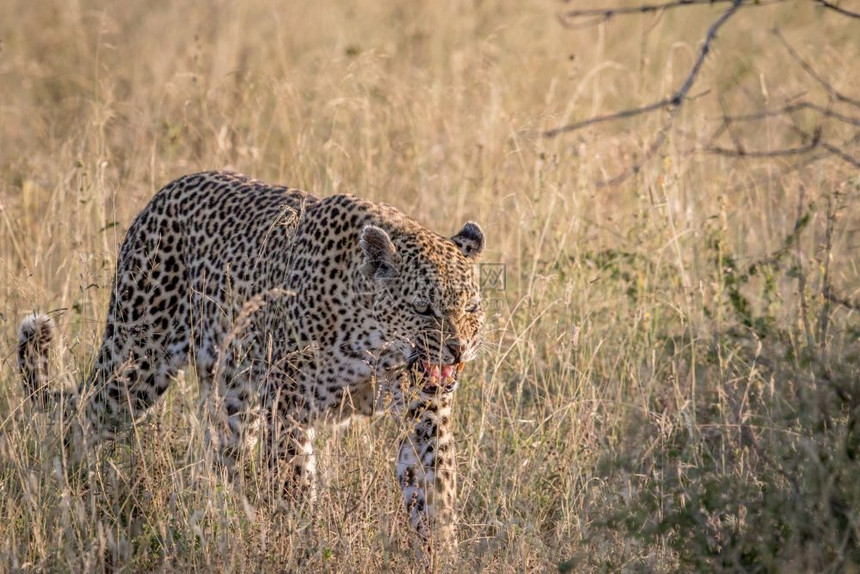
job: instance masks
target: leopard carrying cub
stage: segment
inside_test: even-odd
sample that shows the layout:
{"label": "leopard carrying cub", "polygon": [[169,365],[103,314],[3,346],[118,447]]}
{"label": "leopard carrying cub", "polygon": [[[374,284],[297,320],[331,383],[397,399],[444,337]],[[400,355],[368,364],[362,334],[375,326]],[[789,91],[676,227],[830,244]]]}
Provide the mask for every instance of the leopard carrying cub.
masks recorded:
{"label": "leopard carrying cub", "polygon": [[207,172],[182,177],[166,185],[135,218],[121,247],[102,343],[91,373],[75,392],[51,390],[47,356],[54,328],[50,317],[37,314],[24,319],[19,330],[19,363],[28,395],[41,408],[60,403],[69,421],[76,416],[88,444],[111,437],[144,414],[165,393],[177,371],[190,362],[195,366],[211,410],[208,438],[222,463],[231,468],[251,435],[251,419],[263,420],[262,444],[270,471],[286,493],[300,492],[313,498],[315,480],[314,429],[318,425],[375,413],[384,397],[411,420],[413,427],[400,446],[396,470],[412,527],[432,544],[455,544],[455,468],[451,413],[452,393],[464,363],[475,358],[484,314],[472,267],[485,245],[481,229],[471,221],[450,239],[433,233],[390,206],[343,195],[320,199],[302,191],[270,185],[230,172]]}

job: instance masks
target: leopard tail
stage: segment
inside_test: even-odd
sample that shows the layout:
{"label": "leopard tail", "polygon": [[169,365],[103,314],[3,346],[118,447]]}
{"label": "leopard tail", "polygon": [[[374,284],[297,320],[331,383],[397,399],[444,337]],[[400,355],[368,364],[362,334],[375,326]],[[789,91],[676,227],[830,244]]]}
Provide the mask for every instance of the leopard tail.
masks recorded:
{"label": "leopard tail", "polygon": [[18,334],[18,365],[22,375],[25,392],[37,405],[44,409],[49,401],[51,394],[49,387],[49,355],[50,347],[53,341],[55,326],[53,320],[45,314],[33,313],[25,318],[19,325]]}

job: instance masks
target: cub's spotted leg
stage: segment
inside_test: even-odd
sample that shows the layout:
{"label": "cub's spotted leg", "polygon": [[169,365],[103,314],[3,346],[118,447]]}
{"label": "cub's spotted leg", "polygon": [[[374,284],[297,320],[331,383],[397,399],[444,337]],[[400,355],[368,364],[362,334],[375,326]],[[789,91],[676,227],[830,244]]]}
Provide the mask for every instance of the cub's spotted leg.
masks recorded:
{"label": "cub's spotted leg", "polygon": [[407,421],[415,422],[415,427],[401,443],[396,470],[411,524],[420,536],[435,548],[456,547],[456,518],[454,506],[455,486],[455,447],[451,419],[452,393],[431,394],[422,390],[411,404],[407,412]]}

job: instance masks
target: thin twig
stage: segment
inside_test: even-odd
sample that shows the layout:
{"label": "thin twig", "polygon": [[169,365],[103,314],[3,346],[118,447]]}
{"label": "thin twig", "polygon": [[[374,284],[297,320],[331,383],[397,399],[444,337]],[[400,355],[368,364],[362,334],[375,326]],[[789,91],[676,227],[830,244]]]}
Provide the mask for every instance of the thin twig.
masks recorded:
{"label": "thin twig", "polygon": [[810,64],[804,60],[784,38],[777,28],[773,28],[772,32],[777,39],[786,49],[795,61],[816,81],[836,100],[856,107],[860,107],[860,100],[845,95],[837,90],[814,70]]}
{"label": "thin twig", "polygon": [[[578,19],[591,18],[589,24],[593,25],[605,22],[617,15],[644,14],[649,13],[664,12],[672,9],[700,5],[711,5],[733,3],[733,0],[676,0],[668,2],[651,4],[645,4],[637,6],[613,8],[601,8],[581,9],[564,12],[560,16],[571,20]],[[761,7],[785,2],[789,0],[741,0],[741,3],[751,6]]]}
{"label": "thin twig", "polygon": [[[821,280],[822,288],[822,294],[829,292],[830,288],[830,263],[832,251],[832,239],[836,218],[836,209],[832,195],[828,194],[824,243],[824,250],[821,258],[820,265],[822,269],[822,276]],[[827,332],[829,323],[830,303],[825,297],[825,302],[822,307],[819,319],[819,325],[818,340],[820,344],[820,359],[823,364],[827,364],[826,358],[828,346],[827,341]]]}
{"label": "thin twig", "polygon": [[816,139],[812,139],[809,143],[798,147],[783,148],[768,150],[753,150],[749,151],[741,149],[733,149],[715,146],[700,148],[697,152],[728,157],[757,159],[766,158],[772,158],[801,155],[813,150],[821,144],[820,140]]}
{"label": "thin twig", "polygon": [[[832,155],[830,152],[823,151],[804,158],[784,168],[775,174],[769,173],[763,177],[757,178],[751,182],[746,182],[738,184],[728,190],[727,193],[731,194],[741,189],[762,184],[768,180],[779,179],[785,176],[803,169]],[[855,145],[860,141],[860,130],[851,137],[842,142],[840,146],[845,147]]]}
{"label": "thin twig", "polygon": [[585,120],[546,131],[541,134],[545,137],[551,138],[561,134],[578,130],[591,125],[614,121],[631,117],[668,107],[673,106],[673,98],[665,98],[665,99],[637,108],[628,109],[616,113],[593,117]]}
{"label": "thin twig", "polygon": [[851,17],[851,18],[860,19],[860,13],[849,11],[841,7],[826,0],[815,0],[817,4],[818,4],[824,8],[832,10],[844,16]]}
{"label": "thin twig", "polygon": [[814,111],[826,117],[831,118],[850,125],[860,126],[860,117],[856,117],[845,115],[811,102],[801,101],[778,108],[755,113],[732,115],[724,115],[722,119],[734,123],[752,121],[756,121],[769,118],[782,116],[806,109]]}
{"label": "thin twig", "polygon": [[734,123],[738,123],[737,120],[728,114],[726,102],[721,95],[718,99],[723,115],[725,128],[734,144],[736,149],[743,151],[745,151],[745,147],[742,142],[740,137],[732,127]]}
{"label": "thin twig", "polygon": [[823,148],[844,161],[857,168],[860,168],[860,160],[859,160],[848,154],[839,148],[827,142],[821,142],[821,147]]}
{"label": "thin twig", "polygon": [[860,303],[855,302],[848,298],[839,296],[834,294],[829,286],[824,289],[822,293],[825,299],[831,302],[839,305],[847,309],[860,312]]}
{"label": "thin twig", "polygon": [[796,133],[805,139],[813,139],[818,138],[818,145],[833,155],[854,167],[860,168],[860,161],[844,151],[844,150],[826,141],[821,140],[821,127],[817,128],[816,133],[817,134],[811,135],[795,124],[788,126]]}
{"label": "thin twig", "polygon": [[[860,168],[860,161],[849,154],[839,147],[822,139],[822,127],[819,125],[813,134],[801,129],[794,120],[788,127],[808,143],[802,146],[771,150],[746,150],[739,141],[735,141],[735,149],[732,149],[710,145],[698,149],[699,152],[729,157],[770,158],[800,155],[819,147],[854,167]],[[785,117],[788,113],[774,113],[764,112],[757,114],[751,114],[736,116],[723,116],[723,122],[717,131],[721,133],[734,121],[756,120],[765,117]],[[807,107],[818,110],[822,115],[831,116],[828,109],[812,105],[806,106],[797,105],[787,106],[783,109]],[[856,141],[857,133],[853,139],[842,145],[850,145],[851,141]],[[713,136],[709,141],[716,141]]]}
{"label": "thin twig", "polygon": [[814,342],[808,315],[808,304],[806,298],[806,278],[803,267],[801,240],[801,232],[806,214],[805,211],[805,188],[801,185],[799,189],[797,216],[794,228],[797,275],[798,289],[798,294],[800,303],[801,319],[807,344],[807,350],[812,352],[814,348]]}
{"label": "thin twig", "polygon": [[681,7],[694,5],[726,3],[732,2],[732,0],[674,0],[674,1],[655,4],[646,4],[637,6],[613,8],[598,8],[573,10],[565,12],[564,15],[569,18],[598,17],[603,17],[608,19],[616,15],[638,14],[658,12]]}

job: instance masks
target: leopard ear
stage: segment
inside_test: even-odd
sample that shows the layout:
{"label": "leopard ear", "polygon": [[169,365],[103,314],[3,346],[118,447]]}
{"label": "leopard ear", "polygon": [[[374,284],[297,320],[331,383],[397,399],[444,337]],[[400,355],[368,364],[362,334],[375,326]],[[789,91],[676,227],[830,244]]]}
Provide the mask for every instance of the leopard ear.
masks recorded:
{"label": "leopard ear", "polygon": [[377,226],[366,225],[361,234],[360,244],[364,257],[364,262],[361,268],[362,273],[369,279],[389,279],[395,277],[399,274],[400,258],[397,253],[394,245],[385,231]]}
{"label": "leopard ear", "polygon": [[458,247],[464,256],[468,259],[478,259],[484,247],[485,242],[483,233],[477,223],[471,221],[466,223],[462,229],[454,236],[451,239]]}

